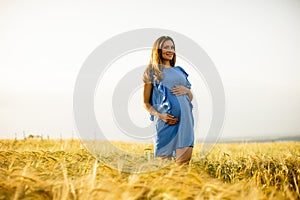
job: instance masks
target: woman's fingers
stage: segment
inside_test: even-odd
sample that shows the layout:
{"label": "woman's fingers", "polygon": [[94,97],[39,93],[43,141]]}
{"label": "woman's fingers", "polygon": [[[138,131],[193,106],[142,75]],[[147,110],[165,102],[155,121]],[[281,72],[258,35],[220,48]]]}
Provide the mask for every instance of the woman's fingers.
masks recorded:
{"label": "woman's fingers", "polygon": [[174,117],[175,116],[173,116],[169,114],[165,113],[166,114],[163,114],[162,120],[166,123],[170,125],[174,125],[174,124],[178,123],[179,119]]}
{"label": "woman's fingers", "polygon": [[183,94],[184,93],[182,93],[178,91],[179,92],[173,92],[174,95],[179,96]]}
{"label": "woman's fingers", "polygon": [[171,92],[175,95],[177,96],[182,95],[187,93],[186,89],[188,89],[186,87],[179,85],[180,86],[176,86],[172,88],[171,87]]}
{"label": "woman's fingers", "polygon": [[171,91],[174,95],[178,96],[180,93],[181,92],[176,89],[171,89]]}
{"label": "woman's fingers", "polygon": [[177,122],[178,124],[178,120],[174,121],[167,121],[167,124],[172,125],[176,124]]}
{"label": "woman's fingers", "polygon": [[170,125],[176,124],[179,120],[179,119],[174,117],[174,116],[168,114],[168,119],[167,117],[166,122]]}
{"label": "woman's fingers", "polygon": [[167,114],[167,117],[171,118],[175,118],[174,117],[173,115]]}

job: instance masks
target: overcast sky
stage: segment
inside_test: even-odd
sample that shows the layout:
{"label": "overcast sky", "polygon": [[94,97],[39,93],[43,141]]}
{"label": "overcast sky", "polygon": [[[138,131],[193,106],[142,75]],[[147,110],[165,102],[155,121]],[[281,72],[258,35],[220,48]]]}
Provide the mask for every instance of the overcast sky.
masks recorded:
{"label": "overcast sky", "polygon": [[[110,38],[123,32],[141,28],[161,28],[176,31],[188,37],[199,44],[213,61],[222,79],[226,97],[226,117],[222,137],[254,137],[261,136],[276,137],[280,135],[300,134],[300,1],[295,0],[269,1],[254,0],[242,1],[113,1],[19,1],[1,0],[0,5],[0,132],[1,138],[22,138],[24,133],[54,137],[70,137],[77,134],[73,118],[72,103],[74,85],[79,71],[84,61],[94,49]],[[201,78],[192,75],[192,69],[180,57],[177,62],[188,70],[193,87],[193,92],[198,100],[201,121],[198,122],[197,135],[204,135],[208,129],[211,115],[209,95]],[[130,110],[133,122],[142,126],[149,123],[148,116],[139,103],[141,99],[141,89],[133,95]],[[149,51],[131,54],[115,63],[114,66],[123,66],[124,73],[128,70],[124,64],[133,62],[139,56],[140,66],[149,62]],[[109,96],[106,100],[99,97],[99,90],[96,94],[95,108],[98,114],[99,105],[112,101]],[[110,127],[112,131],[116,128],[112,123]],[[108,120],[111,113],[107,110]],[[113,85],[109,89],[113,91]]]}

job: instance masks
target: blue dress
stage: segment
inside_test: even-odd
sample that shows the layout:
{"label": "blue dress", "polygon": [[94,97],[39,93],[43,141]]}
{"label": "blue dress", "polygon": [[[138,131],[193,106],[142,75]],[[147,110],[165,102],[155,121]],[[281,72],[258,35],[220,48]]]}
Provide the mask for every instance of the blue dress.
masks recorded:
{"label": "blue dress", "polygon": [[162,156],[171,155],[176,156],[175,151],[177,148],[181,148],[189,146],[194,146],[194,120],[192,112],[193,107],[189,98],[187,94],[182,95],[178,96],[175,95],[169,90],[177,85],[182,85],[188,88],[191,88],[191,85],[187,78],[189,76],[181,66],[175,66],[171,68],[163,68],[163,77],[162,81],[158,83],[153,79],[153,75],[151,75],[153,87],[150,104],[160,113],[168,113],[179,119],[179,122],[173,125],[169,125],[160,119],[150,115],[150,120],[155,121],[156,125],[156,135],[154,143],[154,156]]}

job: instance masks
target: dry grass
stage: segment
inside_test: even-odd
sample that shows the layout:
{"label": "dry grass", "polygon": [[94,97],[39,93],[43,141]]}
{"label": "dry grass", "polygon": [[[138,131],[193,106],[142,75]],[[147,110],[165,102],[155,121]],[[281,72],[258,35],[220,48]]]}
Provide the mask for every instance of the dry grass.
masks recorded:
{"label": "dry grass", "polygon": [[[208,156],[203,157],[195,154],[190,166],[181,168],[172,164],[164,168],[147,173],[126,173],[113,169],[94,158],[82,145],[79,141],[73,140],[0,140],[0,199],[60,199],[141,199],[300,199],[299,191],[300,179],[300,142],[279,143],[227,144],[217,144]],[[145,154],[147,159],[153,146],[148,144],[122,143],[113,143],[125,151]],[[201,146],[197,145],[194,152],[199,152]],[[119,157],[114,154],[114,160]]]}

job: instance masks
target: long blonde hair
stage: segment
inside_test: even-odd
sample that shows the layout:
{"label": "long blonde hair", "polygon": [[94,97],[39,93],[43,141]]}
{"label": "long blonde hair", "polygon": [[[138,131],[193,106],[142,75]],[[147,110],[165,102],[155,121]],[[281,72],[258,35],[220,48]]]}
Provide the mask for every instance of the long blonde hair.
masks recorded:
{"label": "long blonde hair", "polygon": [[[175,44],[172,38],[168,36],[161,36],[155,41],[153,46],[152,51],[150,62],[147,67],[145,71],[144,70],[143,79],[144,83],[152,83],[152,81],[150,73],[152,73],[153,77],[154,77],[154,81],[159,82],[162,80],[163,76],[162,71],[163,65],[162,50],[162,46],[164,42],[170,40],[173,42],[174,46],[174,51],[175,49]],[[170,65],[173,67],[175,65],[176,59],[176,54],[175,51],[172,60],[170,61]]]}

